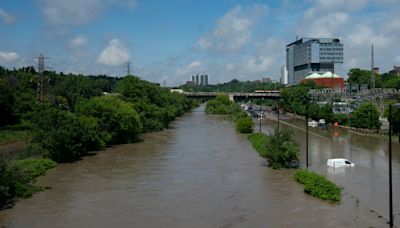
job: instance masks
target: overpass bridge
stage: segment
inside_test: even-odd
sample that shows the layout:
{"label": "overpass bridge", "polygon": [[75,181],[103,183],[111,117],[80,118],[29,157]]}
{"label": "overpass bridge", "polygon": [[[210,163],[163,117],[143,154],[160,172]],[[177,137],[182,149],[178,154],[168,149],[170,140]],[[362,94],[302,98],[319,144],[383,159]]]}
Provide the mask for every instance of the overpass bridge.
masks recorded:
{"label": "overpass bridge", "polygon": [[235,100],[250,99],[263,99],[261,98],[268,99],[273,99],[277,100],[277,99],[281,98],[280,92],[278,91],[270,91],[270,92],[250,93],[230,92],[232,93],[220,92],[184,92],[184,93],[187,97],[194,98],[212,99],[216,97],[219,94],[224,94],[229,96],[230,100],[235,101]]}

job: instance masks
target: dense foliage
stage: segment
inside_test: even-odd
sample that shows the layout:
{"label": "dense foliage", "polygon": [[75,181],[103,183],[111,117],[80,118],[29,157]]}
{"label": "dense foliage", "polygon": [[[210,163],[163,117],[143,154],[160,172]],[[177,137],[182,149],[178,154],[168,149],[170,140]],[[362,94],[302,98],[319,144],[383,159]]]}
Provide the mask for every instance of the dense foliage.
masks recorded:
{"label": "dense foliage", "polygon": [[[391,113],[391,117],[390,121],[391,121],[392,132],[400,134],[400,109],[395,107],[392,107]],[[389,107],[386,107],[384,111],[384,117],[389,118]]]}
{"label": "dense foliage", "polygon": [[16,197],[26,198],[30,196],[37,191],[43,190],[42,188],[34,185],[35,181],[37,177],[45,174],[48,169],[55,167],[56,163],[48,159],[42,159],[38,160],[32,159],[26,160],[22,160],[10,163],[0,159],[0,208],[6,207],[7,205],[11,204],[13,199]]}
{"label": "dense foliage", "polygon": [[132,103],[126,102],[117,97],[105,96],[100,97],[95,97],[80,103],[77,108],[77,113],[89,117],[97,119],[100,130],[106,138],[105,143],[110,143],[112,144],[132,142],[138,139],[138,137],[142,130],[142,125],[139,116]]}
{"label": "dense foliage", "polygon": [[381,124],[380,125],[379,116],[379,112],[377,108],[374,104],[370,103],[363,103],[359,108],[352,112],[351,117],[351,121],[350,123],[352,127],[362,128],[375,129],[379,129]]}
{"label": "dense foliage", "polygon": [[116,91],[122,94],[125,99],[133,104],[134,108],[139,114],[143,127],[143,132],[157,131],[168,127],[169,123],[174,120],[176,116],[181,116],[197,104],[192,100],[188,100],[184,95],[176,93],[170,93],[168,89],[159,87],[158,85],[140,79],[134,76],[126,76],[116,84]]}
{"label": "dense foliage", "polygon": [[184,91],[191,92],[253,92],[256,90],[278,90],[282,88],[283,88],[283,84],[276,82],[272,83],[262,83],[258,81],[250,82],[252,81],[240,81],[236,79],[234,79],[229,82],[223,83],[219,83],[215,85],[199,86],[184,85],[180,86]]}
{"label": "dense foliage", "polygon": [[295,142],[291,133],[286,131],[278,131],[276,130],[274,134],[268,136],[262,133],[256,133],[249,136],[249,139],[253,146],[257,151],[259,155],[267,159],[268,165],[275,169],[284,168],[291,168],[293,165],[293,163],[298,163],[298,158],[299,150],[298,146]]}
{"label": "dense foliage", "polygon": [[[37,81],[37,76],[33,67],[10,70],[0,67],[0,127],[4,126],[18,130],[27,130],[33,132],[33,141],[43,153],[46,156],[58,162],[70,162],[78,159],[90,151],[102,149],[106,145],[136,141],[142,132],[157,131],[168,127],[169,123],[177,116],[181,116],[196,104],[181,94],[172,93],[166,88],[161,88],[159,85],[142,80],[134,76],[127,76],[121,79],[104,76],[88,76],[58,73],[48,71],[44,72],[44,91],[43,102],[39,102],[36,97]],[[105,92],[112,94],[104,96]]]}
{"label": "dense foliage", "polygon": [[[372,86],[371,75],[371,71],[357,68],[354,68],[349,71],[348,75],[349,75],[348,81],[352,86],[357,85],[367,85],[370,89]],[[374,76],[375,78],[375,87],[378,88],[395,88],[400,89],[400,77],[394,74],[386,73],[382,73],[384,74],[378,74]]]}
{"label": "dense foliage", "polygon": [[294,180],[304,185],[304,192],[311,195],[321,199],[336,202],[340,201],[341,197],[341,189],[335,184],[331,182],[324,177],[313,172],[308,172],[310,171],[299,169],[294,174]]}
{"label": "dense foliage", "polygon": [[328,105],[319,105],[311,102],[308,97],[308,93],[310,89],[319,88],[311,81],[306,83],[302,83],[298,85],[283,89],[281,93],[282,99],[278,105],[285,110],[291,112],[301,115],[306,116],[307,114],[310,118],[317,119],[324,119],[328,122],[332,122],[334,115],[332,110],[332,106]]}
{"label": "dense foliage", "polygon": [[294,140],[292,133],[287,131],[280,131],[276,130],[272,135],[268,136],[267,141],[267,148],[265,156],[267,159],[269,166],[275,169],[284,167],[286,168],[290,168],[293,162],[298,162],[299,148],[297,144]]}
{"label": "dense foliage", "polygon": [[253,122],[251,117],[245,117],[237,119],[236,124],[236,128],[238,132],[243,133],[252,133],[253,131]]}

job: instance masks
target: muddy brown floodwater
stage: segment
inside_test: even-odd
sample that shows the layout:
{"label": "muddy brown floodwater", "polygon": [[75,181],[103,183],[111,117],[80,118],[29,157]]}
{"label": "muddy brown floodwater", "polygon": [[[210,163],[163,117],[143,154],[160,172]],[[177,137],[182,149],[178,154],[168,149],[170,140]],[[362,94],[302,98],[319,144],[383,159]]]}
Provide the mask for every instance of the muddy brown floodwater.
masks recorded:
{"label": "muddy brown floodwater", "polygon": [[[351,170],[330,172],[322,164],[329,154],[317,152],[325,149],[342,151],[342,145],[331,139],[317,136],[311,138],[313,169],[324,173],[345,187],[341,205],[331,204],[304,194],[302,186],[292,180],[292,170],[273,170],[264,166],[264,162],[252,148],[245,135],[237,134],[233,123],[218,116],[205,115],[203,106],[174,122],[171,129],[156,133],[146,134],[142,143],[121,145],[109,148],[95,156],[86,157],[77,163],[59,165],[45,176],[39,179],[38,184],[52,188],[19,202],[12,209],[0,211],[0,226],[15,227],[203,227],[386,227],[387,217],[379,218],[379,213],[371,212],[373,201],[363,203],[369,192],[385,191],[385,187],[373,189],[368,189],[375,178],[383,185],[386,183],[385,170],[378,167],[384,166],[385,153],[380,154],[382,161],[377,159],[369,163],[370,154],[363,155],[362,151],[353,152],[353,158],[365,156],[364,160],[356,161],[356,168]],[[263,121],[263,131],[273,129],[274,121]],[[355,197],[359,189],[363,190],[360,199],[361,203],[356,202]],[[369,168],[372,164],[379,170],[376,174]],[[386,203],[386,198],[378,196],[376,200]],[[293,128],[300,140],[301,130]],[[348,152],[343,150],[343,155],[348,156]]]}

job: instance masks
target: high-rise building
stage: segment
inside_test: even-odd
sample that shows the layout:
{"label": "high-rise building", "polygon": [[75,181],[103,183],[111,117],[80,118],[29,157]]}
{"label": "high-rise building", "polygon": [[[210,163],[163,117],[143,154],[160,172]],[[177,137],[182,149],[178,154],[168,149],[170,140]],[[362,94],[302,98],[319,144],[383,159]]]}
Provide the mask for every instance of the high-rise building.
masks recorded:
{"label": "high-rise building", "polygon": [[269,77],[262,77],[261,79],[261,83],[271,83],[271,78]]}
{"label": "high-rise building", "polygon": [[286,65],[284,64],[281,68],[281,77],[280,82],[285,85],[288,84],[288,71]]}
{"label": "high-rise building", "polygon": [[202,75],[196,74],[198,75],[194,75],[190,76],[192,77],[192,83],[193,81],[192,85],[201,86],[207,86],[209,84],[209,80],[208,75],[204,74],[200,74]]}
{"label": "high-rise building", "polygon": [[286,46],[286,62],[288,73],[288,84],[297,84],[307,76],[312,73],[324,73],[329,71],[334,72],[335,67],[335,63],[343,63],[343,45],[338,38],[301,38]]}

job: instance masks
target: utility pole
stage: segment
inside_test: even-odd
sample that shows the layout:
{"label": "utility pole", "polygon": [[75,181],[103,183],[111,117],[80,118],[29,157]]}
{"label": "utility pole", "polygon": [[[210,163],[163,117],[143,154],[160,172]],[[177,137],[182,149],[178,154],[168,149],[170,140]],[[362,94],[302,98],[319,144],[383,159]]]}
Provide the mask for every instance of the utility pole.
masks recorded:
{"label": "utility pole", "polygon": [[44,61],[46,57],[42,56],[44,55],[42,54],[41,53],[39,57],[35,57],[38,59],[38,73],[37,90],[37,100],[41,102],[39,103],[43,103],[43,92],[44,88],[43,81],[44,65]]}
{"label": "utility pole", "polygon": [[127,75],[129,76],[131,71],[130,70],[130,66],[131,62],[128,61],[126,64],[127,68]]}

